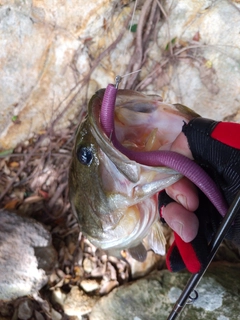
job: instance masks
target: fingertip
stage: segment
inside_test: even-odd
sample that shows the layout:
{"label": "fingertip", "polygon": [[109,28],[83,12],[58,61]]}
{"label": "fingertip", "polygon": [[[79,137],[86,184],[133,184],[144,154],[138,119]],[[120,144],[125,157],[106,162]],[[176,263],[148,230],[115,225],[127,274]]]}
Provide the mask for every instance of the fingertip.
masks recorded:
{"label": "fingertip", "polygon": [[199,223],[198,219],[194,213],[188,210],[181,205],[177,203],[169,203],[164,209],[162,213],[164,218],[166,222],[170,227],[173,230],[181,237],[184,242],[189,242],[193,240],[196,236],[198,231]]}
{"label": "fingertip", "polygon": [[182,179],[167,188],[166,187],[166,192],[170,197],[190,211],[194,211],[198,208],[199,204],[198,191],[196,187],[191,181],[184,177]]}

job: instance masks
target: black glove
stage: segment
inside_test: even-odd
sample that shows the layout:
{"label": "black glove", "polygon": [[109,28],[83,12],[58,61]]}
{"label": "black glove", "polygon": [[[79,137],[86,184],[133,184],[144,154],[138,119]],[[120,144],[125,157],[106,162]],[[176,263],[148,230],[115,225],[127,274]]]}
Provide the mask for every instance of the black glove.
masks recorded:
{"label": "black glove", "polygon": [[[188,124],[184,124],[182,131],[186,135],[190,149],[195,160],[213,179],[220,188],[227,203],[230,205],[240,187],[240,124],[224,122],[217,122],[212,120],[201,118],[197,118],[190,121]],[[201,268],[205,265],[209,252],[209,242],[216,231],[222,219],[221,215],[217,211],[204,194],[199,189],[199,206],[195,213],[199,220],[199,228],[198,233],[195,239],[189,243],[186,243],[174,232],[175,240],[168,252],[166,261],[168,269],[172,271],[179,271],[186,267],[190,272],[194,273],[199,272]],[[240,212],[226,238],[232,241],[240,247]],[[159,204],[160,212],[162,207],[173,201],[164,191],[159,194]]]}

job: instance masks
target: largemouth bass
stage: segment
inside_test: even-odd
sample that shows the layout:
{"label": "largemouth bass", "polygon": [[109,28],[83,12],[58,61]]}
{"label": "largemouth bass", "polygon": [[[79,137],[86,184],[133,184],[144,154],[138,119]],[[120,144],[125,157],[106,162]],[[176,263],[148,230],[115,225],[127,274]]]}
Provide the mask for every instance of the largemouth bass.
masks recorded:
{"label": "largemouth bass", "polygon": [[[102,129],[99,116],[104,93],[104,90],[99,90],[91,99],[88,106],[88,114],[77,130],[69,174],[69,188],[70,200],[73,211],[78,220],[82,233],[97,247],[107,250],[109,254],[118,255],[122,249],[128,249],[133,258],[142,261],[146,258],[146,250],[150,249],[159,254],[165,254],[165,246],[166,242],[159,219],[158,204],[158,193],[182,177],[178,172],[165,167],[156,167],[146,166],[130,160],[113,146],[110,139],[106,136]],[[132,150],[148,152],[154,150],[166,150],[180,132],[183,122],[199,116],[188,108],[178,104],[174,105],[163,103],[161,98],[156,96],[149,96],[130,90],[118,90],[115,111],[115,130],[118,141],[124,146]]]}

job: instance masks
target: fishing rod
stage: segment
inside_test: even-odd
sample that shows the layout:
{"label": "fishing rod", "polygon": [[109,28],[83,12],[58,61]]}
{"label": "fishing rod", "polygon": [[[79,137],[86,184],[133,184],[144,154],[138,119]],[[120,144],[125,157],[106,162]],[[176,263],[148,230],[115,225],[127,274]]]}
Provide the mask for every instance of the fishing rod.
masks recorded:
{"label": "fishing rod", "polygon": [[[174,306],[167,320],[173,320],[177,318],[183,310],[186,304],[190,303],[194,303],[194,302],[198,297],[197,291],[195,289],[199,282],[203,276],[216,253],[221,243],[231,227],[236,216],[240,211],[240,192],[239,190],[235,198],[223,219],[220,225],[209,246],[211,248],[207,262],[205,266],[201,270],[201,271],[193,275],[192,275]],[[190,296],[194,291],[195,297]]]}

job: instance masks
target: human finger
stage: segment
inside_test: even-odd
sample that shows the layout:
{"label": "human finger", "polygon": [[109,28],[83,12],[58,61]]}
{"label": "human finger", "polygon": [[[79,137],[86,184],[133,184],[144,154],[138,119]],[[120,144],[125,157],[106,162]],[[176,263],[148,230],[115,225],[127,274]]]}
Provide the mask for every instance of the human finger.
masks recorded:
{"label": "human finger", "polygon": [[184,242],[189,242],[193,240],[196,236],[198,231],[199,223],[199,222],[195,214],[185,208],[180,204],[175,202],[172,202],[162,209],[162,216],[166,222],[170,227],[173,230],[181,237]]}
{"label": "human finger", "polygon": [[193,160],[193,157],[189,147],[187,139],[184,133],[182,131],[176,138],[171,145],[170,150],[173,151],[177,152]]}
{"label": "human finger", "polygon": [[188,210],[191,211],[195,211],[198,207],[199,203],[198,192],[196,187],[191,181],[184,177],[183,178],[172,185],[165,189],[168,195],[173,199],[182,205]]}

